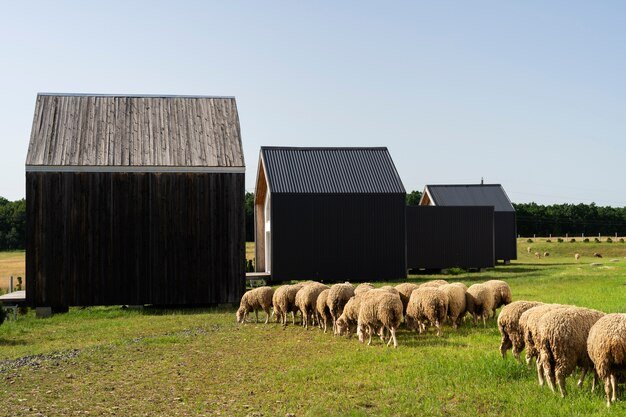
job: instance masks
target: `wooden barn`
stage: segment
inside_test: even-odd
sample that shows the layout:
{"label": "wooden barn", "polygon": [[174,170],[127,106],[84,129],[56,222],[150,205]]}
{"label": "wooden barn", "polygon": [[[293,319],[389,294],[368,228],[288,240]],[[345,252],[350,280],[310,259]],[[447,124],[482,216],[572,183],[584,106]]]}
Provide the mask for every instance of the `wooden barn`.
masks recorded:
{"label": "wooden barn", "polygon": [[426,185],[419,205],[448,206],[490,206],[494,208],[494,228],[495,260],[501,260],[508,264],[510,260],[517,260],[516,219],[515,210],[502,186],[498,184],[465,184],[461,185]]}
{"label": "wooden barn", "polygon": [[226,97],[39,94],[37,98],[26,167],[27,240],[26,245],[27,301],[29,305],[63,311],[69,306],[104,305],[199,305],[238,302],[245,288],[244,195],[245,168],[237,109],[235,99]]}
{"label": "wooden barn", "polygon": [[256,271],[270,273],[273,281],[312,279],[326,282],[352,280],[392,280],[406,278],[405,213],[405,190],[387,148],[308,148],[262,147],[260,153],[255,202]]}

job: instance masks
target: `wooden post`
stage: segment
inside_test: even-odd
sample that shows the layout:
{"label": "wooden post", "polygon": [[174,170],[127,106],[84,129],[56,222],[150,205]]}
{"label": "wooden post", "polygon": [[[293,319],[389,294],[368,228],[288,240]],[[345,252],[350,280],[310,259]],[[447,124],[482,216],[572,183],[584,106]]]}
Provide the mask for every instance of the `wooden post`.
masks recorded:
{"label": "wooden post", "polygon": [[14,281],[13,276],[10,276],[9,289],[9,293],[12,293],[13,291],[14,285]]}

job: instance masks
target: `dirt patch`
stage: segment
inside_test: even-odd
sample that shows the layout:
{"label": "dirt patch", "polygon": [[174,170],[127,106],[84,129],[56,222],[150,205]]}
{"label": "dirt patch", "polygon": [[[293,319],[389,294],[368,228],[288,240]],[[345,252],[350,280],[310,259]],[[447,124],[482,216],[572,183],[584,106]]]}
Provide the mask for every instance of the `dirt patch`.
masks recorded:
{"label": "dirt patch", "polygon": [[8,371],[18,369],[24,367],[28,367],[39,368],[45,362],[57,362],[70,360],[78,356],[80,352],[78,349],[74,349],[66,351],[58,352],[47,354],[42,354],[27,356],[11,360],[0,361],[0,373],[4,373]]}

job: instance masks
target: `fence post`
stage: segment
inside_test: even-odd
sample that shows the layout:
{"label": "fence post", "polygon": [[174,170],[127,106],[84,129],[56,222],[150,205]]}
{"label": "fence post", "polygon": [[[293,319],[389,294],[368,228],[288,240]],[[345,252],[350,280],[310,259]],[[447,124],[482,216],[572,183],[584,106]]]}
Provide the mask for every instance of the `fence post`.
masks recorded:
{"label": "fence post", "polygon": [[9,289],[9,293],[13,292],[14,283],[14,279],[13,276],[10,276]]}

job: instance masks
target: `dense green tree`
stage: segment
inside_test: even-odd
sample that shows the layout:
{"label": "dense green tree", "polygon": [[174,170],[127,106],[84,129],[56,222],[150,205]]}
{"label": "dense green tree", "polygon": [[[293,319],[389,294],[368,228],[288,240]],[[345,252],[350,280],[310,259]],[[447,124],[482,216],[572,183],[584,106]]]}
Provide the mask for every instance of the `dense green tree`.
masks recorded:
{"label": "dense green tree", "polygon": [[245,223],[246,237],[246,241],[251,242],[255,240],[254,235],[254,229],[255,231],[254,222],[254,193],[246,192],[245,195],[245,205],[244,203],[245,211]]}
{"label": "dense green tree", "polygon": [[406,195],[406,201],[407,205],[412,206],[420,205],[419,204],[419,202],[422,196],[422,192],[414,190]]}

